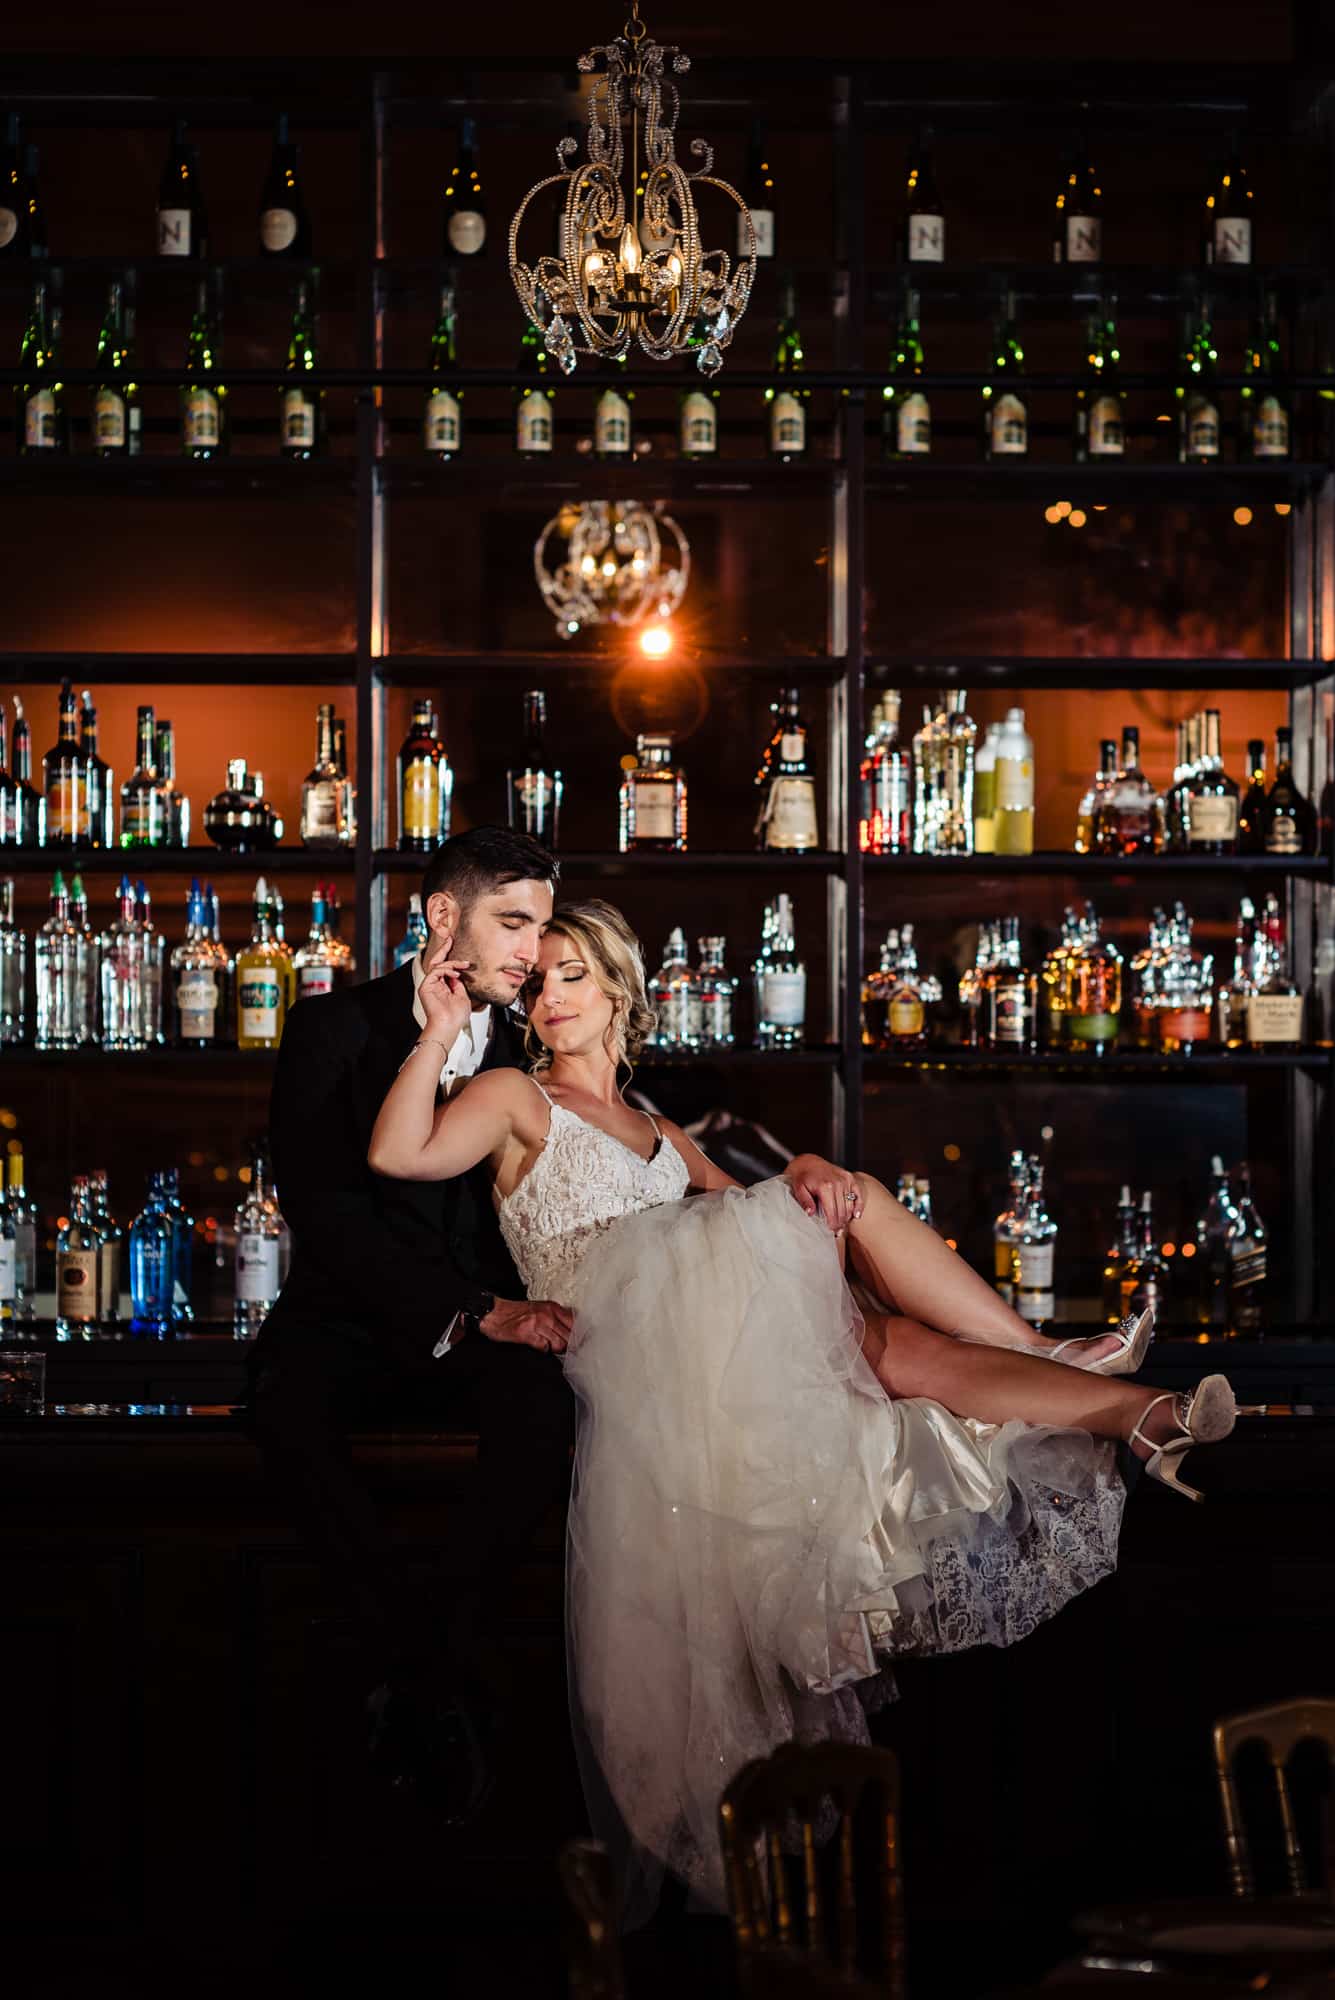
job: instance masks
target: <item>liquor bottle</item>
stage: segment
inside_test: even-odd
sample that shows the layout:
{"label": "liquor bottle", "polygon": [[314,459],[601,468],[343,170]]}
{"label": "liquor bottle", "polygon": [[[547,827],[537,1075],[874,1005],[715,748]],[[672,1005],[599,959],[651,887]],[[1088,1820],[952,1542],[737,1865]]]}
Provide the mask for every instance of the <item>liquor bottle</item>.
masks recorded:
{"label": "liquor bottle", "polygon": [[26,144],[23,151],[23,181],[27,197],[29,254],[34,258],[45,258],[48,253],[48,243],[46,210],[40,191],[39,148],[32,144]]}
{"label": "liquor bottle", "polygon": [[1117,743],[1111,739],[1102,739],[1100,743],[1100,767],[1078,805],[1073,851],[1084,855],[1095,851],[1095,828],[1100,804],[1116,779],[1118,768]]}
{"label": "liquor bottle", "polygon": [[1115,314],[1117,301],[1110,295],[1100,313],[1091,316],[1087,324],[1087,340],[1083,379],[1076,393],[1074,455],[1078,462],[1096,462],[1124,458],[1126,442],[1124,396],[1120,386],[1120,353]]}
{"label": "liquor bottle", "polygon": [[1156,1321],[1162,1321],[1167,1307],[1168,1267],[1156,1244],[1153,1217],[1153,1195],[1147,1189],[1142,1195],[1133,1234],[1133,1249],[1123,1273],[1121,1318],[1152,1312]]}
{"label": "liquor bottle", "polygon": [[1266,751],[1264,741],[1252,738],[1248,743],[1247,756],[1248,786],[1239,804],[1237,851],[1243,854],[1256,854],[1264,851],[1264,812],[1267,795],[1266,774]]}
{"label": "liquor bottle", "polygon": [[540,689],[525,692],[520,760],[507,771],[508,822],[511,828],[529,835],[553,853],[558,845],[559,817],[563,786],[561,770],[553,768],[545,748],[546,696]]}
{"label": "liquor bottle", "polygon": [[26,848],[45,847],[47,836],[46,798],[32,784],[32,750],[31,729],[23,709],[21,698],[13,696],[15,710],[12,779],[8,797],[8,810],[5,828],[6,844]]}
{"label": "liquor bottle", "polygon": [[1137,1247],[1136,1236],[1137,1212],[1129,1184],[1122,1184],[1113,1238],[1105,1255],[1102,1276],[1102,1315],[1105,1326],[1117,1327],[1125,1314],[1123,1304],[1125,1276],[1135,1258]]}
{"label": "liquor bottle", "polygon": [[288,114],[282,113],[277,117],[274,144],[259,203],[259,252],[263,256],[304,262],[312,256],[312,234],[305,198],[299,146],[290,140]]}
{"label": "liquor bottle", "polygon": [[1317,850],[1317,818],[1312,804],[1297,787],[1292,769],[1292,729],[1282,725],[1276,732],[1275,779],[1268,792],[1260,818],[1262,851],[1269,854],[1291,855],[1314,854]]}
{"label": "liquor bottle", "polygon": [[287,955],[275,932],[275,913],[268,884],[261,876],[256,884],[254,895],[254,918],[250,942],[237,954],[235,974],[238,1016],[237,1046],[243,1049],[276,1048],[281,1040],[288,1005],[290,973]]}
{"label": "liquor bottle", "polygon": [[773,372],[781,381],[766,389],[768,449],[771,455],[786,463],[805,456],[807,449],[807,411],[811,391],[801,386],[799,379],[804,369],[804,351],[797,321],[796,282],[794,275],[788,271],[782,284],[779,322],[772,364]]}
{"label": "liquor bottle", "polygon": [[328,922],[328,908],[323,891],[323,885],[319,885],[312,896],[310,929],[306,939],[294,954],[298,998],[320,997],[333,992],[336,983],[337,957],[332,945]]}
{"label": "liquor bottle", "polygon": [[146,962],[149,945],[137,915],[135,888],[127,874],[122,874],[117,895],[117,914],[109,923],[100,940],[101,1037],[104,1048],[128,1050],[144,1048]]}
{"label": "liquor bottle", "polygon": [[928,1007],[931,987],[921,977],[911,923],[888,935],[886,966],[889,976],[885,997],[885,1048],[904,1053],[925,1047],[928,1040]]}
{"label": "liquor bottle", "polygon": [[21,1044],[26,1036],[27,1016],[26,974],[27,970],[27,936],[14,920],[14,880],[6,877],[0,884],[0,1047]]}
{"label": "liquor bottle", "polygon": [[1203,750],[1197,768],[1186,781],[1184,791],[1186,847],[1196,854],[1225,855],[1236,851],[1239,810],[1239,787],[1223,769],[1220,741],[1220,711],[1205,710]]}
{"label": "liquor bottle", "polygon": [[632,452],[632,393],[626,389],[622,380],[626,358],[603,357],[597,366],[602,379],[596,395],[594,410],[593,447],[595,454],[601,459],[628,460]]}
{"label": "liquor bottle", "polygon": [[83,754],[88,818],[88,844],[94,848],[111,848],[115,846],[114,817],[115,789],[113,772],[98,752],[98,717],[89,690],[83,690],[80,723],[80,746]]}
{"label": "liquor bottle", "polygon": [[1079,921],[1073,907],[1067,906],[1063,913],[1058,943],[1045,956],[1040,977],[1040,1004],[1045,1045],[1055,1049],[1064,1048],[1067,1038],[1066,1029],[1069,1000],[1068,969],[1079,939]]}
{"label": "liquor bottle", "polygon": [[[336,987],[349,982],[356,970],[352,945],[341,936],[342,911],[337,883],[331,881],[316,884],[314,893],[323,898],[325,905],[327,941]],[[296,954],[292,964],[296,972]]]}
{"label": "liquor bottle", "polygon": [[1158,1043],[1165,1052],[1186,1054],[1208,1043],[1211,1035],[1214,1005],[1214,957],[1195,950],[1192,944],[1192,922],[1179,902],[1168,925],[1156,974],[1159,987],[1154,1012]]}
{"label": "liquor bottle", "polygon": [[162,1175],[156,1172],[149,1175],[146,1204],[131,1224],[129,1235],[131,1313],[130,1330],[134,1336],[164,1338],[172,1323],[175,1272],[173,1222],[165,1201]]}
{"label": "liquor bottle", "polygon": [[8,718],[4,702],[0,699],[0,844],[11,842],[13,835],[14,807],[14,782],[8,770]]}
{"label": "liquor bottle", "polygon": [[98,1238],[99,1266],[99,1321],[105,1327],[113,1327],[120,1323],[121,1264],[124,1233],[111,1212],[109,1201],[109,1176],[104,1168],[89,1174],[90,1210]]}
{"label": "liquor bottle", "polygon": [[163,1000],[165,979],[166,953],[166,938],[153,921],[151,895],[146,883],[141,879],[135,884],[135,913],[142,935],[143,978],[140,991],[141,1007],[141,1035],[144,1046],[163,1045],[165,1040]]}
{"label": "liquor bottle", "polygon": [[172,1241],[171,1320],[175,1324],[192,1321],[194,1219],[185,1208],[180,1195],[178,1170],[174,1167],[163,1170],[161,1177],[162,1201],[171,1224]]}
{"label": "liquor bottle", "polygon": [[678,399],[678,445],[680,457],[687,459],[715,458],[718,453],[718,420],[719,388],[692,376],[683,383]]}
{"label": "liquor bottle", "polygon": [[72,1179],[68,1218],[63,1219],[56,1238],[56,1337],[67,1339],[90,1337],[96,1327],[100,1311],[99,1288],[100,1245],[90,1209],[88,1178],[82,1174]]}
{"label": "liquor bottle", "polygon": [[1066,1046],[1100,1057],[1115,1045],[1120,1021],[1123,963],[1119,950],[1103,938],[1092,905],[1087,903],[1074,948],[1064,960],[1065,996],[1063,1029]]}
{"label": "liquor bottle", "polygon": [[447,178],[443,201],[443,257],[478,256],[485,252],[487,237],[485,202],[477,164],[477,141],[475,119],[465,116],[461,125],[458,150],[454,164]]}
{"label": "liquor bottle", "polygon": [[1245,1000],[1245,1033],[1248,1046],[1258,1050],[1299,1049],[1304,1037],[1305,1006],[1304,995],[1293,979],[1284,919],[1277,895],[1267,892],[1257,928],[1252,940],[1250,989]]}
{"label": "liquor bottle", "polygon": [[430,933],[423,910],[420,893],[412,892],[409,898],[409,908],[404,936],[394,948],[393,965],[396,971],[419,956],[429,939]]}
{"label": "liquor bottle", "polygon": [[187,122],[177,117],[159,186],[156,219],[157,250],[159,255],[198,260],[206,260],[208,253],[208,223],[200,184],[197,151],[187,140]]}
{"label": "liquor bottle", "polygon": [[1094,808],[1094,851],[1126,856],[1160,851],[1163,834],[1163,807],[1161,799],[1140,766],[1139,727],[1129,726],[1123,728],[1121,758],[1117,773]]}
{"label": "liquor bottle", "polygon": [[200,280],[196,290],[195,307],[186,343],[185,376],[180,392],[180,411],[183,455],[203,462],[226,454],[229,448],[228,389],[221,376],[222,358],[221,272],[214,272],[212,284],[208,279]]}
{"label": "liquor bottle", "polygon": [[795,945],[793,906],[788,894],[780,894],[774,903],[771,933],[756,964],[757,992],[756,1041],[760,1048],[787,1048],[800,1046],[804,1039],[806,996],[806,967]]}
{"label": "liquor bottle", "polygon": [[269,801],[263,797],[263,778],[260,772],[247,772],[245,759],[230,759],[227,765],[227,785],[208,801],[203,815],[204,831],[213,843],[226,851],[237,853],[270,850],[281,842],[285,825]]}
{"label": "liquor bottle", "polygon": [[981,1034],[984,1045],[993,1051],[1029,1051],[1038,1047],[1038,974],[1024,966],[1019,935],[1019,919],[1013,916],[1002,919],[1000,940],[992,963],[981,978]]}
{"label": "liquor bottle", "polygon": [[35,456],[67,451],[69,442],[65,390],[61,375],[61,314],[56,273],[38,280],[34,288],[32,305],[23,336],[19,364],[22,375],[15,391],[17,448],[21,454]]}
{"label": "liquor bottle", "polygon": [[914,734],[912,746],[913,784],[913,852],[938,855],[973,852],[974,824],[974,767],[977,726],[966,710],[967,693],[957,688],[947,692],[944,706],[934,712],[924,705],[924,726]]}
{"label": "liquor bottle", "polygon": [[347,843],[339,821],[340,783],[334,753],[334,704],[322,703],[317,708],[317,745],[315,763],[302,782],[300,837],[306,847],[335,849]]}
{"label": "liquor bottle", "polygon": [[1163,799],[1164,845],[1174,850],[1185,850],[1187,843],[1187,787],[1198,767],[1203,744],[1203,719],[1198,713],[1179,720],[1175,726],[1175,755],[1172,781]]}
{"label": "liquor bottle", "polygon": [[1009,710],[996,744],[994,850],[999,855],[1030,855],[1034,847],[1034,745],[1026,730],[1023,708],[1014,707]]}
{"label": "liquor bottle", "polygon": [[1065,170],[1059,181],[1055,204],[1053,251],[1054,263],[1097,264],[1102,260],[1102,190],[1089,154],[1088,135],[1082,132],[1079,143],[1073,148]]}
{"label": "liquor bottle", "polygon": [[25,1184],[25,1163],[21,1143],[11,1140],[5,1168],[5,1206],[14,1222],[16,1259],[16,1289],[15,1296],[16,1318],[29,1319],[34,1315],[38,1276],[37,1267],[38,1215],[36,1204],[29,1201]]}
{"label": "liquor bottle", "polygon": [[1006,288],[1001,311],[994,323],[989,379],[982,392],[983,456],[988,461],[1026,456],[1028,451],[1028,411],[1026,401],[1015,385],[1015,378],[1023,373],[1024,353],[1016,328],[1014,291]]}
{"label": "liquor bottle", "polygon": [[1027,1207],[1029,1180],[1029,1162],[1024,1150],[1015,1150],[1010,1153],[1008,1172],[1010,1206],[997,1216],[993,1225],[994,1263],[994,1288],[1007,1304],[1014,1305],[1016,1264],[1022,1219]]}
{"label": "liquor bottle", "polygon": [[735,1044],[735,1002],[738,982],[725,965],[726,939],[721,936],[709,936],[698,939],[701,961],[698,971],[700,1018],[700,1047],[709,1049],[730,1047]]}
{"label": "liquor bottle", "polygon": [[456,307],[453,281],[442,285],[438,317],[431,336],[428,362],[434,381],[426,395],[423,416],[423,443],[426,451],[442,460],[453,458],[461,447],[461,391],[457,380]]}
{"label": "liquor bottle", "polygon": [[943,205],[935,179],[933,133],[930,124],[919,127],[915,144],[909,156],[903,241],[903,255],[907,263],[942,263],[945,257],[945,221]]}
{"label": "liquor bottle", "polygon": [[985,977],[996,963],[1000,948],[1001,924],[983,922],[978,925],[973,964],[966,967],[959,977],[957,990],[959,1011],[959,1037],[963,1047],[979,1047],[981,1042],[981,1016]]}
{"label": "liquor bottle", "polygon": [[413,706],[411,724],[397,757],[396,775],[399,806],[399,851],[432,852],[449,830],[449,787],[446,782],[448,763],[438,736],[433,706],[429,700],[416,700]]}
{"label": "liquor bottle", "polygon": [[136,355],[137,305],[137,271],[133,266],[125,271],[123,283],[122,316],[123,368],[128,430],[128,456],[139,456],[142,452],[143,430],[143,410]]}
{"label": "liquor bottle", "polygon": [[863,811],[860,835],[862,850],[876,854],[907,854],[912,848],[912,759],[899,737],[900,693],[888,690],[878,707],[880,716],[862,773]]}
{"label": "liquor bottle", "polygon": [[656,1019],[649,1043],[656,1049],[672,1051],[693,1050],[699,1046],[703,1028],[700,974],[688,963],[684,932],[678,927],[673,929],[664,948],[663,962],[650,982],[649,997]]}
{"label": "liquor bottle", "polygon": [[1213,264],[1248,265],[1253,261],[1253,189],[1235,136],[1230,158],[1215,186],[1206,197],[1205,207],[1204,262]]}
{"label": "liquor bottle", "polygon": [[69,883],[70,920],[76,933],[76,1015],[77,1037],[80,1044],[96,1041],[99,1035],[100,960],[98,944],[90,924],[87,891],[81,876],[75,872]]}
{"label": "liquor bottle", "polygon": [[1188,326],[1176,395],[1178,410],[1178,459],[1185,464],[1216,464],[1220,456],[1222,427],[1216,382],[1217,354],[1212,334],[1209,295],[1203,295],[1198,309]]}
{"label": "liquor bottle", "polygon": [[1199,1326],[1221,1334],[1227,1330],[1228,1320],[1229,1239],[1235,1230],[1237,1211],[1230,1196],[1228,1176],[1221,1157],[1215,1154],[1211,1162],[1212,1181],[1209,1196],[1194,1228],[1195,1258],[1195,1276],[1197,1283],[1196,1317]]}
{"label": "liquor bottle", "polygon": [[5,118],[5,136],[0,148],[0,259],[16,260],[30,256],[27,191],[24,177],[19,115],[10,111]]}
{"label": "liquor bottle", "polygon": [[113,280],[110,284],[106,309],[99,329],[91,410],[91,437],[93,454],[102,458],[129,455],[128,355],[125,341],[121,280]]}
{"label": "liquor bottle", "polygon": [[636,754],[623,757],[619,804],[619,851],[684,851],[687,845],[687,790],[684,772],[674,759],[673,737],[667,733],[646,733],[638,736]]}
{"label": "liquor bottle", "polygon": [[1170,925],[1165,910],[1157,905],[1150,915],[1147,943],[1131,957],[1127,969],[1130,1014],[1136,1046],[1149,1049],[1160,1045],[1158,1013],[1165,1000],[1165,975],[1169,960]]}
{"label": "liquor bottle", "polygon": [[306,460],[324,452],[326,433],[323,389],[313,388],[301,378],[318,368],[318,328],[314,297],[314,280],[303,278],[298,282],[291,325],[286,368],[292,382],[281,391],[280,449],[283,457]]}
{"label": "liquor bottle", "polygon": [[1290,396],[1280,381],[1280,349],[1274,293],[1267,291],[1262,309],[1253,322],[1244,355],[1245,381],[1239,396],[1239,456],[1250,461],[1269,461],[1287,459],[1291,452],[1292,418]]}
{"label": "liquor bottle", "polygon": [[165,835],[164,846],[185,847],[189,845],[191,811],[189,799],[177,789],[173,722],[166,718],[157,718],[155,726],[154,761],[163,800]]}
{"label": "liquor bottle", "polygon": [[338,781],[338,818],[341,846],[354,846],[357,838],[357,790],[355,780],[349,768],[345,719],[336,715],[334,721],[334,758]]}
{"label": "liquor bottle", "polygon": [[71,682],[66,678],[61,684],[57,742],[43,758],[43,788],[46,802],[47,844],[54,847],[72,848],[88,846],[90,833],[86,765],[79,737],[78,706]]}
{"label": "liquor bottle", "polygon": [[913,1183],[914,1197],[913,1214],[929,1229],[935,1229],[930,1181],[927,1177],[916,1176]]}
{"label": "liquor bottle", "polygon": [[1268,1232],[1258,1212],[1252,1194],[1250,1168],[1244,1161],[1238,1168],[1238,1192],[1234,1203],[1235,1219],[1226,1241],[1228,1257],[1227,1322],[1230,1333],[1236,1336],[1259,1338],[1263,1333],[1264,1290],[1267,1270]]}
{"label": "liquor bottle", "polygon": [[0,1323],[9,1324],[19,1317],[17,1294],[17,1251],[14,1219],[7,1206],[0,1207]]}
{"label": "liquor bottle", "polygon": [[897,930],[891,929],[880,949],[878,965],[864,975],[861,990],[861,1039],[864,1047],[879,1051],[887,1050],[890,1045],[888,1018],[890,994],[895,981],[899,955],[899,938]]}
{"label": "liquor bottle", "polygon": [[554,450],[554,387],[547,385],[549,362],[543,332],[530,320],[526,320],[521,340],[518,370],[521,380],[515,388],[515,448],[520,457],[531,458],[549,456]]}
{"label": "liquor bottle", "polygon": [[883,388],[883,447],[886,460],[900,461],[931,455],[931,405],[919,382],[926,363],[921,336],[919,298],[917,289],[907,288],[897,322],[889,365],[892,381]]}
{"label": "liquor bottle", "polygon": [[996,816],[997,762],[1000,742],[1005,726],[1002,722],[992,722],[987,725],[985,737],[976,754],[974,772],[974,851],[982,855],[996,852]]}
{"label": "liquor bottle", "polygon": [[[763,128],[759,120],[753,120],[749,139],[747,176],[744,190],[754,232],[756,258],[773,258],[776,253],[775,188],[772,166],[768,158]],[[743,221],[739,212],[737,234],[737,257],[741,258],[748,254],[749,245]]]}
{"label": "liquor bottle", "polygon": [[216,1045],[225,1017],[225,968],[220,966],[211,931],[211,918],[196,878],[187,897],[186,935],[172,951],[170,962],[172,1003],[173,1043],[179,1047],[210,1048]]}
{"label": "liquor bottle", "polygon": [[284,1225],[270,1177],[267,1151],[263,1141],[254,1141],[251,1146],[247,1191],[235,1214],[236,1252],[233,1334],[238,1340],[255,1338],[281,1290],[281,1256]]}
{"label": "liquor bottle", "polygon": [[137,710],[137,747],[135,768],[121,787],[121,818],[120,845],[123,849],[166,846],[169,832],[169,802],[159,776],[156,763],[157,747],[155,711],[151,705],[140,705]]}
{"label": "liquor bottle", "polygon": [[787,688],[771,706],[776,725],[764,753],[755,779],[760,802],[755,831],[760,849],[807,853],[819,847],[815,776],[808,753],[807,730],[800,713],[799,690]]}
{"label": "liquor bottle", "polygon": [[1054,1272],[1058,1227],[1044,1206],[1044,1169],[1038,1157],[1031,1154],[1029,1158],[1025,1201],[1013,1250],[1014,1308],[1019,1316],[1039,1329],[1055,1317]]}

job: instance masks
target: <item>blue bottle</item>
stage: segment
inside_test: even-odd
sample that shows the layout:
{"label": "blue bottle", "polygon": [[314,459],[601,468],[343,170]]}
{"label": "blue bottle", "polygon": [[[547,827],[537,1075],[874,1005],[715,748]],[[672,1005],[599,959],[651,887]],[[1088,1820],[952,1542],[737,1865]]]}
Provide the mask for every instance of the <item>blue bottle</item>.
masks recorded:
{"label": "blue bottle", "polygon": [[410,897],[407,927],[404,937],[394,949],[393,962],[396,970],[417,956],[428,941],[430,933],[422,908],[420,895],[414,892]]}
{"label": "blue bottle", "polygon": [[147,1204],[131,1225],[129,1240],[130,1257],[131,1335],[163,1339],[171,1327],[174,1268],[172,1219],[163,1203],[161,1175],[149,1175]]}
{"label": "blue bottle", "polygon": [[180,1198],[178,1169],[173,1168],[162,1171],[161,1179],[163,1203],[171,1223],[173,1240],[172,1256],[171,1320],[177,1324],[193,1320],[192,1291],[194,1218],[185,1208]]}

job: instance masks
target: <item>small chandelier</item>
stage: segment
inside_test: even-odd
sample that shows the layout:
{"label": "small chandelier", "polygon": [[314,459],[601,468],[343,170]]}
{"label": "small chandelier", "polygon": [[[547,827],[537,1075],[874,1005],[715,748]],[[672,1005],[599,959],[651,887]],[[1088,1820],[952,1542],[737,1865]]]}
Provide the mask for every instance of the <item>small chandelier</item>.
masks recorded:
{"label": "small chandelier", "polygon": [[535,577],[561,637],[570,638],[586,625],[608,623],[630,628],[650,617],[668,618],[681,602],[689,575],[689,545],[680,527],[661,510],[661,504],[598,502],[564,506],[545,526],[534,547]]}
{"label": "small chandelier", "polygon": [[[556,147],[559,172],[532,187],[510,224],[508,249],[510,273],[524,310],[544,336],[546,347],[567,375],[576,369],[576,352],[623,358],[634,341],[655,361],[694,355],[703,374],[716,374],[750,297],[755,274],[756,240],[751,214],[737,191],[713,174],[713,148],[697,137],[690,146],[700,165],[687,174],[674,157],[674,132],[681,106],[676,85],[664,75],[667,58],[676,75],[689,69],[689,57],[648,40],[636,0],[620,37],[579,57],[578,68],[587,73],[600,69],[589,96],[587,160],[576,166],[577,140],[566,135]],[[559,256],[543,255],[532,268],[517,259],[517,235],[530,204],[545,188],[565,186]],[[704,250],[693,192],[695,186],[711,186],[735,202],[741,218],[739,240],[745,247],[734,267],[725,250]],[[629,122],[628,194],[623,125]],[[639,194],[641,146],[644,154],[644,191]]]}

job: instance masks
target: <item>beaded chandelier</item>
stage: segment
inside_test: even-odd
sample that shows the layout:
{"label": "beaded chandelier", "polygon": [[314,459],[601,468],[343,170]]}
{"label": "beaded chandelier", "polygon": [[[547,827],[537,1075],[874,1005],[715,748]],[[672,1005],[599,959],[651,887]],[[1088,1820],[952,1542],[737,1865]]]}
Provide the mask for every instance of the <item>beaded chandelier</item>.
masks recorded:
{"label": "beaded chandelier", "polygon": [[652,616],[667,618],[680,604],[689,576],[689,546],[679,526],[656,505],[599,501],[566,506],[546,524],[534,547],[534,575],[561,637],[570,638],[585,626],[608,622],[627,628]]}
{"label": "beaded chandelier", "polygon": [[[588,100],[587,159],[576,165],[577,141],[568,135],[556,147],[559,172],[530,188],[510,224],[508,250],[511,275],[521,303],[565,374],[574,372],[577,352],[623,358],[635,340],[652,359],[669,360],[694,354],[704,375],[716,374],[748,302],[755,274],[756,240],[751,215],[737,191],[713,174],[713,148],[697,137],[690,145],[699,165],[688,174],[675,160],[674,133],[680,109],[679,93],[664,68],[681,75],[689,68],[689,57],[649,40],[635,0],[620,37],[579,57],[579,70],[595,74]],[[517,237],[530,203],[547,188],[565,186],[559,256],[543,255],[532,268],[518,259]],[[716,189],[738,207],[741,254],[734,266],[725,250],[704,250],[693,190],[704,185]]]}

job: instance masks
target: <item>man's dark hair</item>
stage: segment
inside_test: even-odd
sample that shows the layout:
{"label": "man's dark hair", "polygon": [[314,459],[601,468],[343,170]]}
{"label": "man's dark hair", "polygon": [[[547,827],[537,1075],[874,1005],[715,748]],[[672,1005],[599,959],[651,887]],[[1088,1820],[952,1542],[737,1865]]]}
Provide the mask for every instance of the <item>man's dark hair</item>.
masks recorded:
{"label": "man's dark hair", "polygon": [[448,838],[426,862],[421,885],[422,906],[425,912],[430,896],[444,890],[456,898],[464,915],[481,896],[513,881],[531,879],[549,882],[555,892],[560,867],[553,855],[530,836],[504,827],[483,825]]}

